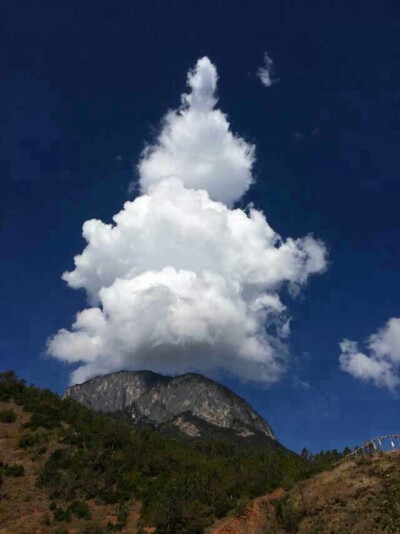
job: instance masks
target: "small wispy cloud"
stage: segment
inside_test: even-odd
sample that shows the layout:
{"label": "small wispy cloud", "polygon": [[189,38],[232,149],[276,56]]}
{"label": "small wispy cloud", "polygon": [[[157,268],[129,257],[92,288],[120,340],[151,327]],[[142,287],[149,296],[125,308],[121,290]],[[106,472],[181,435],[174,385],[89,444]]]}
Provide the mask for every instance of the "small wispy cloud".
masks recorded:
{"label": "small wispy cloud", "polygon": [[372,383],[379,387],[385,387],[392,391],[399,387],[400,383],[400,318],[391,318],[382,329],[368,338],[366,345],[369,350],[369,354],[360,351],[356,342],[345,339],[340,343],[341,353],[339,360],[341,369],[359,380]]}
{"label": "small wispy cloud", "polygon": [[259,67],[256,74],[257,76],[265,87],[270,87],[274,84],[279,83],[279,78],[274,78],[274,62],[268,53],[264,51],[264,62],[263,66]]}
{"label": "small wispy cloud", "polygon": [[291,132],[291,135],[295,143],[296,143],[307,140],[311,140],[319,136],[320,132],[320,130],[318,126],[310,130],[301,130],[303,131],[297,130]]}
{"label": "small wispy cloud", "polygon": [[292,380],[293,387],[296,389],[298,389],[309,390],[311,386],[310,387],[310,383],[306,381],[301,379],[297,376],[295,375]]}

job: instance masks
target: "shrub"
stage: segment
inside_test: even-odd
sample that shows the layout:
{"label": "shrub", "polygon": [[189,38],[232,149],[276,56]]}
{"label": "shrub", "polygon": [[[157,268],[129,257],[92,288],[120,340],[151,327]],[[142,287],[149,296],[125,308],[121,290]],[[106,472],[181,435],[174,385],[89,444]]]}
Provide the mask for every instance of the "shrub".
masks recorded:
{"label": "shrub", "polygon": [[118,522],[122,524],[126,524],[128,519],[128,512],[125,506],[121,506],[119,510],[117,518]]}
{"label": "shrub", "polygon": [[22,465],[18,464],[13,464],[15,465],[5,467],[4,472],[5,476],[14,477],[19,477],[24,475],[24,468]]}
{"label": "shrub", "polygon": [[123,526],[123,525],[119,523],[115,524],[111,522],[108,522],[106,527],[106,531],[109,532],[119,532],[122,530]]}
{"label": "shrub", "polygon": [[88,506],[86,502],[80,501],[74,501],[68,508],[69,511],[77,517],[80,518],[90,519],[91,518],[91,514]]}
{"label": "shrub", "polygon": [[276,518],[278,522],[285,532],[292,533],[296,533],[298,530],[299,524],[304,514],[302,510],[298,509],[287,497],[282,498],[282,499],[275,501],[275,506]]}
{"label": "shrub", "polygon": [[36,444],[39,438],[35,435],[30,433],[31,434],[25,434],[20,438],[19,443],[19,447],[24,449],[29,448]]}
{"label": "shrub", "polygon": [[8,402],[12,397],[17,403],[24,390],[25,386],[25,380],[18,380],[16,375],[14,371],[6,371],[1,373],[0,374],[0,401]]}
{"label": "shrub", "polygon": [[41,519],[40,520],[40,524],[44,526],[49,526],[51,525],[51,521],[49,513],[45,513]]}
{"label": "shrub", "polygon": [[29,422],[25,423],[24,427],[34,430],[40,427],[47,429],[52,429],[58,427],[60,423],[60,419],[58,418],[58,414],[54,413],[52,409],[44,409],[43,413],[39,412],[34,412]]}
{"label": "shrub", "polygon": [[356,458],[356,465],[360,467],[360,466],[364,466],[372,464],[372,456],[366,455],[364,454]]}
{"label": "shrub", "polygon": [[53,511],[53,516],[55,521],[64,521],[64,510],[57,508]]}
{"label": "shrub", "polygon": [[68,508],[64,512],[64,510],[60,508],[56,508],[53,513],[54,519],[56,521],[62,522],[60,521],[70,522],[71,520],[71,514]]}
{"label": "shrub", "polygon": [[69,532],[67,528],[63,527],[59,527],[55,530],[54,534],[69,534]]}
{"label": "shrub", "polygon": [[121,504],[118,514],[117,519],[117,523],[115,524],[109,521],[106,528],[107,532],[121,532],[125,525],[126,526],[128,518],[128,512],[125,506]]}
{"label": "shrub", "polygon": [[103,528],[98,523],[94,522],[85,525],[80,529],[79,534],[105,534],[105,532]]}
{"label": "shrub", "polygon": [[382,492],[378,499],[378,515],[376,519],[383,531],[389,534],[397,534],[400,530],[400,482],[392,479],[384,479],[384,487]]}
{"label": "shrub", "polygon": [[244,496],[237,500],[235,506],[235,512],[237,516],[239,516],[244,513],[244,512],[249,505],[249,501],[248,497]]}
{"label": "shrub", "polygon": [[106,504],[116,504],[118,501],[118,497],[116,493],[111,489],[104,489],[101,493],[101,498],[105,505]]}
{"label": "shrub", "polygon": [[9,409],[2,409],[4,410],[0,410],[0,422],[7,423],[12,423],[16,421],[16,415],[14,411],[15,410]]}

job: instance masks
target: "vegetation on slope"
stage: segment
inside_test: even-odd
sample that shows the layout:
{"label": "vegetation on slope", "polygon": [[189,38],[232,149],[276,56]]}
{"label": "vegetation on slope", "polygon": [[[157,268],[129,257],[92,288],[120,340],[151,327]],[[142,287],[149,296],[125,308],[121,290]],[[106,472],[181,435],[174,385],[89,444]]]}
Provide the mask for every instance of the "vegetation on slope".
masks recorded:
{"label": "vegetation on slope", "polygon": [[381,534],[396,534],[400,532],[400,451],[385,452],[356,461],[352,460],[344,463],[336,468],[317,475],[310,479],[301,481],[287,491],[279,490],[274,493],[256,499],[237,518],[222,522],[210,531],[214,534],[279,534],[291,533],[306,534],[364,534],[368,533]]}
{"label": "vegetation on slope", "polygon": [[[238,448],[231,441],[195,440],[189,442],[166,436],[149,429],[134,429],[126,423],[93,413],[70,398],[62,399],[50,391],[28,386],[12,372],[0,373],[0,402],[7,403],[0,413],[0,425],[18,425],[18,450],[29,452],[30,461],[35,461],[35,484],[38,491],[45,492],[50,503],[48,512],[37,520],[50,532],[67,532],[71,521],[83,521],[87,532],[126,531],[132,531],[129,519],[132,508],[140,501],[142,506],[138,529],[143,532],[146,525],[155,527],[158,533],[201,533],[218,518],[243,507],[248,500],[282,486],[286,488],[326,468],[341,455],[335,451],[321,454],[311,458],[305,453],[300,457],[282,448],[261,447],[247,450]],[[114,507],[117,517],[107,524],[91,525],[92,507],[101,505]],[[19,467],[8,465],[9,459],[0,457],[2,477],[25,476]],[[19,422],[16,414],[18,410],[26,416]]]}

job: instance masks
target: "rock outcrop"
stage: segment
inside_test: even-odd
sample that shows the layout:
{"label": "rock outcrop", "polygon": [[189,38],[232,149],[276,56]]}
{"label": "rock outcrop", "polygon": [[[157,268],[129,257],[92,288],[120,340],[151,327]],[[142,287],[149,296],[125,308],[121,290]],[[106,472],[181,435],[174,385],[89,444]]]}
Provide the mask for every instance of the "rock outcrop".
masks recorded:
{"label": "rock outcrop", "polygon": [[192,437],[197,437],[225,431],[233,432],[236,436],[245,438],[257,436],[277,440],[269,424],[251,408],[247,402],[222,385],[199,374],[189,373],[175,377],[165,376],[149,371],[121,371],[119,372],[93,378],[82,384],[75,385],[67,389],[65,395],[71,397],[95,411],[127,419],[134,424],[148,424],[164,430],[177,430]]}

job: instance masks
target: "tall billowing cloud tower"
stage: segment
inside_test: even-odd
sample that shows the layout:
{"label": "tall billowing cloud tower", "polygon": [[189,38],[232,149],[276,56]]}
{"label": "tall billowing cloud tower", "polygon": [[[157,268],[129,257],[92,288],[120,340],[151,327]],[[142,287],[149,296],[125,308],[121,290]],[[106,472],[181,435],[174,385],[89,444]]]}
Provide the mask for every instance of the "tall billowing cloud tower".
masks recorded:
{"label": "tall billowing cloud tower", "polygon": [[138,166],[141,194],[114,216],[112,225],[95,219],[84,222],[83,235],[87,243],[82,253],[74,258],[75,269],[62,275],[70,288],[85,289],[90,307],[79,312],[70,330],[61,329],[48,342],[48,353],[58,359],[76,365],[71,377],[71,383],[81,382],[95,375],[122,369],[149,369],[160,372],[175,373],[194,370],[211,374],[223,369],[242,378],[268,384],[280,379],[288,363],[289,314],[279,295],[287,287],[298,290],[306,283],[310,275],[323,272],[326,266],[326,250],[322,242],[311,237],[283,240],[269,225],[263,213],[251,206],[248,210],[234,209],[234,204],[246,193],[253,181],[252,169],[255,161],[255,147],[231,132],[227,117],[216,106],[217,70],[209,59],[204,56],[188,74],[189,93],[182,95],[180,107],[164,116],[158,139],[143,151]]}

